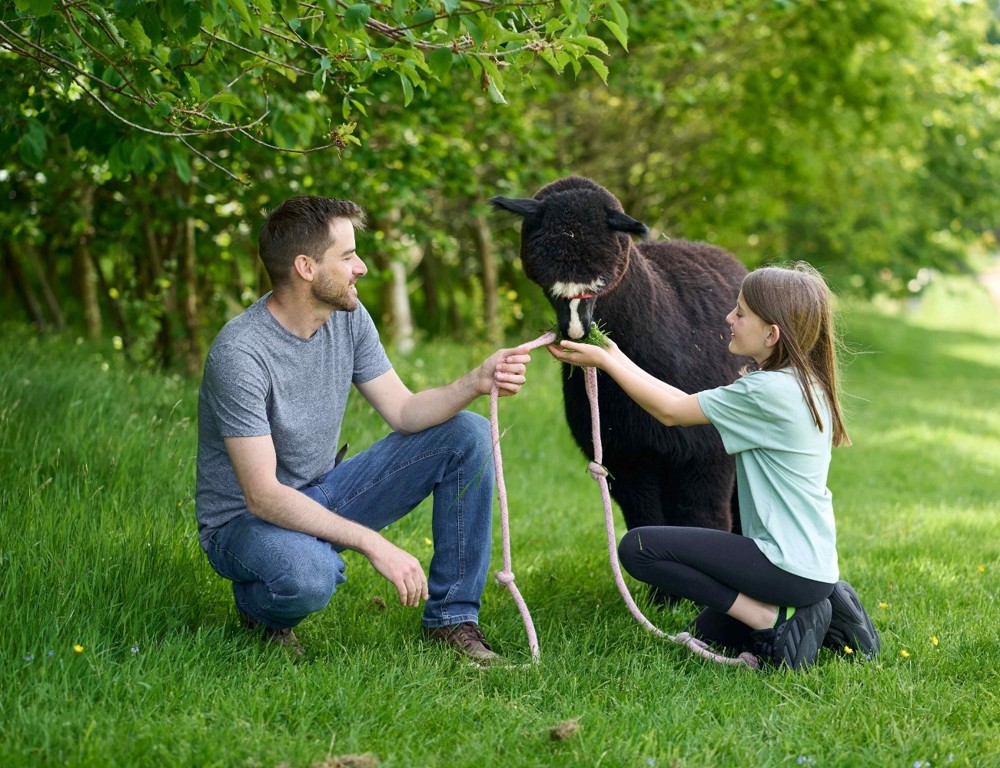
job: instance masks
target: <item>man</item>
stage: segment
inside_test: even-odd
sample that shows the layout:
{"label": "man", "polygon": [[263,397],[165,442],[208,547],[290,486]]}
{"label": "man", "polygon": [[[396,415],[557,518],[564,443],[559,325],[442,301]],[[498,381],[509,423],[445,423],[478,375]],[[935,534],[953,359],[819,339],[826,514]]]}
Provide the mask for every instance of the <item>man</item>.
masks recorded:
{"label": "man", "polygon": [[[345,576],[344,549],[358,551],[396,588],[401,605],[415,607],[424,601],[424,634],[484,663],[497,657],[478,627],[478,614],[489,563],[494,474],[488,421],[463,409],[498,383],[500,395],[515,395],[524,382],[529,355],[520,350],[499,350],[474,370],[445,386],[413,394],[401,381],[388,360],[371,317],[359,301],[355,284],[368,270],[356,251],[355,230],[364,227],[364,211],[352,201],[296,196],[267,215],[259,234],[259,252],[274,289],[222,328],[208,353],[199,401],[199,441],[196,504],[201,544],[213,568],[232,583],[237,612],[245,628],[263,627],[263,638],[303,651],[292,629],[308,615],[324,608]],[[352,383],[394,431],[358,455],[342,461],[336,450],[349,391]],[[377,533],[433,494],[433,554],[427,576],[418,560]]]}

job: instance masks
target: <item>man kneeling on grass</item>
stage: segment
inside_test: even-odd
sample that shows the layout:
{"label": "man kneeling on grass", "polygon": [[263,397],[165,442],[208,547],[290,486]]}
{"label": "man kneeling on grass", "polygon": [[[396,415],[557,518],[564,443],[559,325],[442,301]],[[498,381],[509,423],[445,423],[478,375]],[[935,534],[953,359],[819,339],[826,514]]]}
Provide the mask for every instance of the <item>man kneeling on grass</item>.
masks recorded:
{"label": "man kneeling on grass", "polygon": [[[452,384],[416,393],[409,391],[392,368],[370,315],[359,301],[355,284],[368,270],[356,251],[355,230],[364,227],[364,211],[352,201],[298,196],[283,203],[268,216],[259,231],[259,253],[274,288],[222,328],[209,351],[200,392],[196,506],[201,544],[214,570],[231,581],[238,615],[246,629],[263,628],[263,638],[303,651],[292,630],[307,616],[324,608],[346,576],[341,550],[358,550],[396,589],[402,606],[424,605],[424,633],[481,662],[497,657],[477,626],[480,602],[489,564],[494,477],[488,421],[463,409],[497,384],[501,395],[516,395],[524,382],[529,355],[520,350],[500,350]],[[352,383],[394,431],[366,450],[342,461],[336,448]],[[377,532],[405,515],[433,493],[433,554],[427,576],[418,560]]]}

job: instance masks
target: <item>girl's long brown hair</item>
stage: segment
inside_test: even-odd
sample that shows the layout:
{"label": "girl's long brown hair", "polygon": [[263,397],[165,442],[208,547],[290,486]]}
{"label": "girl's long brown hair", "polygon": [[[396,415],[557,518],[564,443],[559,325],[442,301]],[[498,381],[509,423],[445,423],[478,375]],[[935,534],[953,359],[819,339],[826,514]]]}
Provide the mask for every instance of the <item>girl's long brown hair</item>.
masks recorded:
{"label": "girl's long brown hair", "polygon": [[830,290],[820,273],[807,263],[799,262],[790,267],[769,266],[755,270],[747,275],[742,284],[742,294],[747,307],[769,325],[776,325],[780,331],[779,339],[772,353],[759,368],[766,370],[776,370],[791,366],[799,372],[802,391],[817,427],[822,431],[824,427],[811,385],[818,384],[825,394],[830,407],[834,446],[850,445],[851,441],[846,429],[838,396],[839,369],[837,355],[838,340],[835,330]]}

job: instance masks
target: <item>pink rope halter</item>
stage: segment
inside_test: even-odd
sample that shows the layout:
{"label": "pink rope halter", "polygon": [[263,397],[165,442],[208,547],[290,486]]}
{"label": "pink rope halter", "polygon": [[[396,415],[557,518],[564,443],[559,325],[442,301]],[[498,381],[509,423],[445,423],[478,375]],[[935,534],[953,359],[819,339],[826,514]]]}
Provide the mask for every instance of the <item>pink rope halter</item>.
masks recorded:
{"label": "pink rope halter", "polygon": [[[685,632],[669,635],[655,627],[642,613],[634,601],[622,575],[618,559],[611,498],[607,481],[608,472],[602,464],[603,450],[600,433],[596,369],[588,366],[585,370],[585,386],[590,404],[594,460],[587,465],[591,475],[599,484],[605,512],[605,525],[610,565],[618,589],[633,616],[649,631],[685,647],[697,656],[717,663],[729,665],[744,665],[754,669],[759,668],[759,660],[752,654],[745,652],[734,658],[715,653],[702,641]],[[497,582],[510,590],[524,622],[533,661],[538,663],[540,652],[537,637],[528,608],[515,583],[511,561],[508,507],[502,462],[497,406],[499,390],[495,383],[490,393],[490,416],[495,470],[501,518],[503,561],[503,569],[496,574]],[[518,348],[527,351],[549,344],[556,339],[556,334],[549,332]]]}

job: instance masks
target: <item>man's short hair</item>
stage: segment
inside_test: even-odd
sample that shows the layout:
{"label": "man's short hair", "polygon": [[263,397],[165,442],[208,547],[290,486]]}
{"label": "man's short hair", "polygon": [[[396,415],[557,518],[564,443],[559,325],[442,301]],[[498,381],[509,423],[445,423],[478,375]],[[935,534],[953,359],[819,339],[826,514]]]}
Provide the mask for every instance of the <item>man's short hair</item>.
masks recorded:
{"label": "man's short hair", "polygon": [[289,282],[292,266],[297,255],[304,254],[318,260],[332,244],[330,222],[341,218],[350,220],[357,230],[364,229],[366,219],[364,210],[353,201],[315,196],[296,196],[285,201],[267,215],[259,230],[259,255],[274,288]]}

